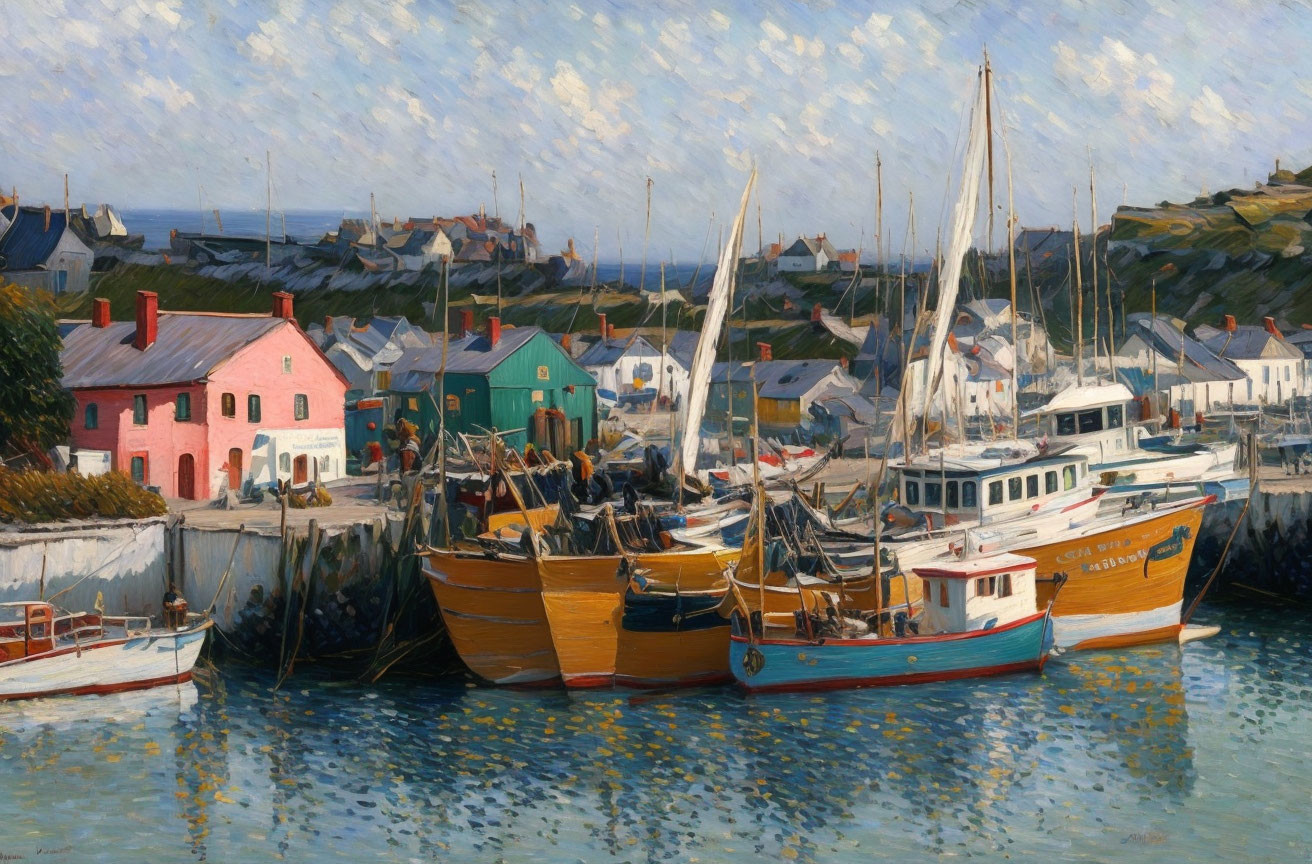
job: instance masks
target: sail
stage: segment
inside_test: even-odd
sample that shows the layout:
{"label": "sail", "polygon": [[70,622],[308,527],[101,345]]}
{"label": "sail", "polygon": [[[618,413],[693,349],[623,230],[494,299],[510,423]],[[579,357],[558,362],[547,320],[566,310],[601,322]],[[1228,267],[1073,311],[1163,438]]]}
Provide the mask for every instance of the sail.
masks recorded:
{"label": "sail", "polygon": [[704,416],[719,335],[728,309],[730,294],[736,274],[736,266],[741,247],[742,235],[750,194],[756,178],[756,171],[753,167],[743,193],[739,210],[733,224],[728,243],[724,245],[718,262],[708,300],[707,308],[690,370],[690,391],[679,426],[681,436],[678,467],[681,472],[690,472],[695,466],[700,446],[700,428]]}
{"label": "sail", "polygon": [[987,140],[986,126],[985,91],[981,85],[971,112],[970,131],[962,171],[959,195],[954,206],[946,257],[939,273],[937,301],[927,358],[926,387],[920,412],[927,412],[929,402],[933,397],[932,390],[942,369],[947,340],[954,318],[964,257],[971,245]]}

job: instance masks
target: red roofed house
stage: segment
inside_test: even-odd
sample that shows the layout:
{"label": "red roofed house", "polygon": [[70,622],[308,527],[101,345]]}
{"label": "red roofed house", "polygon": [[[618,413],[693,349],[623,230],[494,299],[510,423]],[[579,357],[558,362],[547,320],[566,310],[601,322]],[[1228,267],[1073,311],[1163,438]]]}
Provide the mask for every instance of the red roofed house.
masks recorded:
{"label": "red roofed house", "polygon": [[272,315],[159,311],[155,292],[137,292],[135,321],[111,321],[108,300],[95,299],[92,320],[65,331],[62,357],[65,387],[73,392],[77,408],[70,428],[73,447],[110,451],[112,469],[129,472],[139,482],[159,488],[165,496],[200,500],[285,479],[300,484],[343,477],[346,471],[344,407],[348,383],[292,318],[292,294],[274,292]]}

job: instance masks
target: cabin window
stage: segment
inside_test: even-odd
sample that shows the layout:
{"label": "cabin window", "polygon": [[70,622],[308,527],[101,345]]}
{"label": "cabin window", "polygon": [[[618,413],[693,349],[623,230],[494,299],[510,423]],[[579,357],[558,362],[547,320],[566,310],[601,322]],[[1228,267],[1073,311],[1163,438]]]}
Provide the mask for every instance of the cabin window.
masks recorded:
{"label": "cabin window", "polygon": [[301,421],[309,419],[308,394],[294,394],[294,420]]}
{"label": "cabin window", "polygon": [[918,505],[920,500],[919,489],[919,483],[915,481],[909,480],[906,483],[906,504],[910,506]]}
{"label": "cabin window", "polygon": [[147,403],[147,398],[145,394],[138,394],[133,396],[133,423],[136,425],[147,425],[148,420]]}
{"label": "cabin window", "polygon": [[1057,492],[1059,488],[1058,475],[1056,471],[1049,471],[1045,473],[1045,494],[1051,494]]}
{"label": "cabin window", "polygon": [[223,393],[221,396],[221,413],[223,417],[235,418],[236,414],[236,408],[235,395],[231,393]]}
{"label": "cabin window", "polygon": [[1026,497],[1031,498],[1038,497],[1039,493],[1039,475],[1035,474],[1026,477]]}
{"label": "cabin window", "polygon": [[291,469],[291,454],[288,452],[283,452],[279,454],[279,471],[282,473],[290,473]]}
{"label": "cabin window", "polygon": [[1080,433],[1087,433],[1101,431],[1103,427],[1102,424],[1102,413],[1101,409],[1094,409],[1092,410],[1080,412],[1078,416],[1078,428]]}
{"label": "cabin window", "polygon": [[292,358],[289,354],[282,357],[282,370],[283,374],[292,374]]}
{"label": "cabin window", "polygon": [[88,403],[84,410],[84,429],[94,430],[98,428],[98,405],[95,403]]}
{"label": "cabin window", "polygon": [[1008,488],[1008,501],[1014,501],[1022,499],[1022,478],[1018,476],[1008,478],[1007,482]]}
{"label": "cabin window", "polygon": [[960,505],[959,496],[959,486],[958,481],[948,481],[946,484],[946,506],[950,509],[959,509]]}
{"label": "cabin window", "polygon": [[1124,427],[1124,411],[1123,406],[1119,405],[1107,406],[1107,428],[1112,429]]}
{"label": "cabin window", "polygon": [[130,465],[131,475],[134,482],[144,485],[148,482],[148,477],[146,465],[146,458],[143,456],[132,456]]}
{"label": "cabin window", "polygon": [[988,504],[994,505],[1003,503],[1003,490],[1002,483],[1000,480],[991,482],[988,487]]}
{"label": "cabin window", "polygon": [[248,397],[248,422],[257,423],[261,421],[261,411],[260,396],[256,394],[250,394]]}
{"label": "cabin window", "polygon": [[976,579],[976,596],[982,597],[991,596],[994,594],[995,577],[991,576]]}
{"label": "cabin window", "polygon": [[1069,491],[1075,487],[1076,477],[1074,466],[1069,465],[1064,467],[1062,472],[1063,478],[1063,489]]}
{"label": "cabin window", "polygon": [[1057,435],[1066,435],[1075,434],[1076,430],[1076,419],[1073,413],[1057,414]]}
{"label": "cabin window", "polygon": [[973,508],[977,506],[977,489],[975,481],[963,481],[961,485],[961,499],[963,508]]}
{"label": "cabin window", "polygon": [[175,407],[175,419],[178,421],[187,421],[191,420],[191,401],[190,394],[186,393],[179,393],[176,398]]}
{"label": "cabin window", "polygon": [[940,483],[936,482],[925,482],[925,506],[941,506],[942,502],[942,488]]}
{"label": "cabin window", "polygon": [[460,410],[460,398],[454,394],[447,394],[445,397],[446,411],[453,413],[458,413]]}
{"label": "cabin window", "polygon": [[950,607],[948,589],[948,585],[946,581],[940,581],[939,586],[939,601],[938,605],[945,609]]}
{"label": "cabin window", "polygon": [[1011,573],[1005,573],[997,576],[996,594],[999,598],[1012,596]]}

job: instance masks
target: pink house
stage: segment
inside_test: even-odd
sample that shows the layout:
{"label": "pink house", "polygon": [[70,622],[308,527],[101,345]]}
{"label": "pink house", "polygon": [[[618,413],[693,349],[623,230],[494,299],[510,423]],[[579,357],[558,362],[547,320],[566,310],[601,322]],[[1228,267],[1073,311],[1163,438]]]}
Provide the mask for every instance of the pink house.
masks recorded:
{"label": "pink house", "polygon": [[272,315],[159,311],[155,292],[138,291],[134,321],[111,321],[108,300],[95,299],[92,319],[66,332],[62,354],[64,385],[76,398],[76,411],[71,424],[71,444],[77,448],[110,451],[112,469],[128,472],[140,483],[158,487],[166,497],[208,499],[227,491],[291,480],[295,485],[345,476],[344,396],[349,383],[294,321],[291,294],[275,292]]}

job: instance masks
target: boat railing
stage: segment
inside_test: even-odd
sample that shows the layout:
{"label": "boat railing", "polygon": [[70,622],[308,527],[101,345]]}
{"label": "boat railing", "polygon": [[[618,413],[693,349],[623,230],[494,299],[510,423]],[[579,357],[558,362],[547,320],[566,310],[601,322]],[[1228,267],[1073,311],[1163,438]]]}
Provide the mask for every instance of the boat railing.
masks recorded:
{"label": "boat railing", "polygon": [[148,616],[102,616],[102,625],[111,623],[123,627],[129,637],[147,633],[152,629],[151,620]]}

